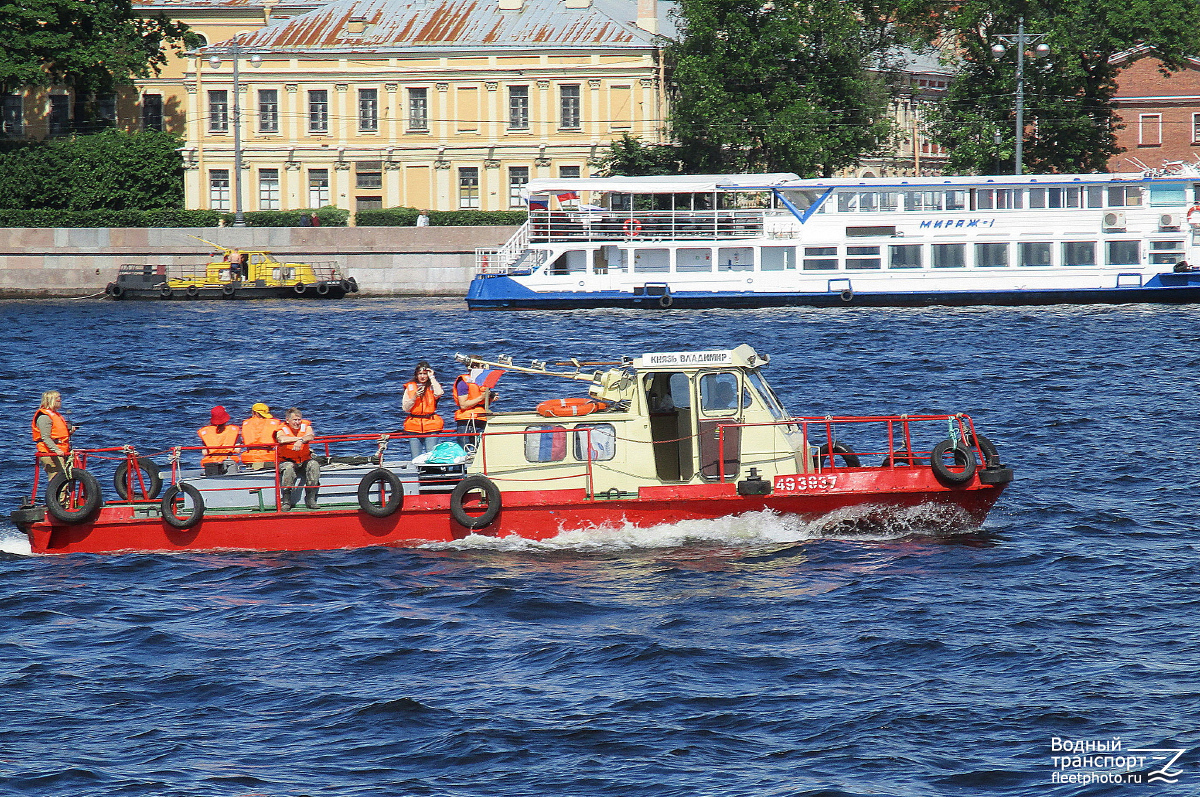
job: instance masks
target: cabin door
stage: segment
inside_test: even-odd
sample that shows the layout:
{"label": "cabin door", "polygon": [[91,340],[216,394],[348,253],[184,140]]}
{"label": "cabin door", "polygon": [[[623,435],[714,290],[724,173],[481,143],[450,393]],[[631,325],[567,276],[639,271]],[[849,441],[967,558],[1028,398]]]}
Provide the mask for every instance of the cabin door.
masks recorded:
{"label": "cabin door", "polygon": [[662,482],[687,482],[694,476],[693,415],[690,379],[686,373],[646,373],[643,383],[649,416],[656,478]]}
{"label": "cabin door", "polygon": [[613,245],[605,245],[597,248],[592,254],[592,266],[593,284],[598,291],[620,290],[621,281],[627,271],[627,251]]}
{"label": "cabin door", "polygon": [[737,372],[712,372],[702,374],[698,379],[699,395],[699,409],[698,432],[701,475],[704,479],[718,480],[723,472],[726,479],[736,478],[740,469],[741,427],[736,425],[741,423],[743,407],[747,405],[749,396],[743,389]]}

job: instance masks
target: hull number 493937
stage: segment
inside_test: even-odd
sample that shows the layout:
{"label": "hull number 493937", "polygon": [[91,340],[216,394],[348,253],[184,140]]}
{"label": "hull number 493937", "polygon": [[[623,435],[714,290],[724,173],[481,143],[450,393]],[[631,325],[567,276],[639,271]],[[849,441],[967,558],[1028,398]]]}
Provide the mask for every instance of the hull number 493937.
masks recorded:
{"label": "hull number 493937", "polygon": [[799,492],[819,490],[829,490],[834,488],[838,477],[831,475],[792,475],[784,476],[776,476],[773,487],[775,492]]}

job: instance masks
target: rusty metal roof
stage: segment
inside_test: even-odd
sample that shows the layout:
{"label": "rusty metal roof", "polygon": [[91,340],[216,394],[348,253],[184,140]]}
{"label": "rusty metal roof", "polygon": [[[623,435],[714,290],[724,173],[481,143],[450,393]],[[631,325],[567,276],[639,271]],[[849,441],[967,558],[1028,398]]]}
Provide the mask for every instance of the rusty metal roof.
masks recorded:
{"label": "rusty metal roof", "polygon": [[[619,20],[596,8],[568,9],[562,0],[525,0],[521,10],[501,11],[496,0],[337,0],[314,10],[278,22],[240,38],[241,46],[274,50],[307,50],[359,52],[460,48],[575,49],[585,47],[643,48],[654,46],[654,36],[636,26],[633,19]],[[351,19],[365,22],[364,32],[356,34],[349,31]],[[636,11],[636,4],[629,1],[630,11]]]}

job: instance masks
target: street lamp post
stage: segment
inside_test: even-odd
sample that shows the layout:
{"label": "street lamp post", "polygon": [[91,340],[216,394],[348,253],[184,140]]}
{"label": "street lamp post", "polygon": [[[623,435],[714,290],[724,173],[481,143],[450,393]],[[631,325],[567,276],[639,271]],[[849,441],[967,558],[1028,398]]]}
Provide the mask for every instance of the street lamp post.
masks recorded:
{"label": "street lamp post", "polygon": [[[1026,49],[1029,45],[1036,45],[1033,52],[1034,57],[1043,57],[1049,54],[1051,48],[1042,41],[1047,34],[1027,34],[1024,28],[1024,16],[1020,16],[1017,34],[999,34],[996,38],[1001,42],[1017,48],[1015,144],[1015,156],[1014,173],[1020,175],[1023,171],[1024,100],[1024,65]],[[1006,51],[1004,44],[998,43],[991,48],[994,57],[1000,58]]]}
{"label": "street lamp post", "polygon": [[[242,198],[242,154],[240,128],[240,85],[239,64],[242,51],[237,37],[235,36],[228,51],[232,60],[233,95],[232,114],[234,149],[234,226],[245,226]],[[261,63],[261,55],[255,51],[248,58],[251,65],[257,68]],[[214,54],[208,59],[212,68],[219,68],[222,63],[220,56]]]}

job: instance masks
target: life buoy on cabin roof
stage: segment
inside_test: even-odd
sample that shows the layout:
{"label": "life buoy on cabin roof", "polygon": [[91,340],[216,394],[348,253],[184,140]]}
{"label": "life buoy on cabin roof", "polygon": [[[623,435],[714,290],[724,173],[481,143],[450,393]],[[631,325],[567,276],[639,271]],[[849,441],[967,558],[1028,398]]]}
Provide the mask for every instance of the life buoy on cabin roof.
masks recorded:
{"label": "life buoy on cabin roof", "polygon": [[1200,226],[1200,201],[1192,205],[1187,212],[1187,221],[1192,227]]}
{"label": "life buoy on cabin roof", "polygon": [[537,413],[545,417],[567,417],[587,415],[603,408],[603,403],[589,398],[563,398],[547,400],[538,405],[536,409]]}
{"label": "life buoy on cabin roof", "polygon": [[626,219],[622,226],[623,231],[627,237],[638,237],[642,230],[642,223],[636,218]]}

